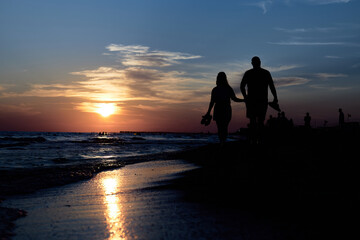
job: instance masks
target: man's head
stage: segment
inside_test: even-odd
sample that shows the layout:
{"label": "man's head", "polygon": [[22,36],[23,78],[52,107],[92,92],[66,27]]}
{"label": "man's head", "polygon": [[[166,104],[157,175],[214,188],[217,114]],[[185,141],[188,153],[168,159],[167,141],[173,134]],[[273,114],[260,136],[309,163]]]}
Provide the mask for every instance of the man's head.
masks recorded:
{"label": "man's head", "polygon": [[259,57],[255,56],[252,58],[252,62],[251,62],[254,68],[260,68],[261,64],[261,61]]}

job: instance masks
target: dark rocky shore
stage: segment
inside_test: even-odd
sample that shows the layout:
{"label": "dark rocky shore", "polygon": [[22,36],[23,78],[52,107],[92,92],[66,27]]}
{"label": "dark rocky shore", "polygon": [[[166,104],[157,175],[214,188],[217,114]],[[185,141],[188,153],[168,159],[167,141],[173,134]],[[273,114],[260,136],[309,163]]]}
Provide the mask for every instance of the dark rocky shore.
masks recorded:
{"label": "dark rocky shore", "polygon": [[[234,239],[238,227],[248,224],[239,216],[247,216],[252,222],[251,226],[260,226],[254,231],[259,233],[255,236],[249,236],[244,239],[326,239],[330,238],[349,239],[358,238],[360,234],[357,232],[359,209],[360,191],[358,186],[360,181],[358,157],[359,137],[359,128],[340,129],[336,128],[312,129],[294,128],[283,131],[267,130],[259,144],[251,144],[246,141],[229,142],[223,146],[212,144],[195,149],[174,153],[168,153],[123,159],[117,163],[102,165],[67,167],[61,167],[49,169],[23,170],[8,172],[4,171],[0,173],[0,196],[4,198],[10,195],[29,193],[43,188],[52,187],[90,178],[100,171],[117,168],[127,164],[151,160],[184,159],[202,167],[185,173],[182,177],[168,184],[166,188],[175,188],[184,192],[184,201],[197,202],[214,212],[224,208],[232,214],[219,216],[219,220],[232,227],[222,237]],[[0,239],[10,238],[12,221],[27,214],[22,210],[0,208]],[[260,229],[264,221],[273,228],[265,230]]]}

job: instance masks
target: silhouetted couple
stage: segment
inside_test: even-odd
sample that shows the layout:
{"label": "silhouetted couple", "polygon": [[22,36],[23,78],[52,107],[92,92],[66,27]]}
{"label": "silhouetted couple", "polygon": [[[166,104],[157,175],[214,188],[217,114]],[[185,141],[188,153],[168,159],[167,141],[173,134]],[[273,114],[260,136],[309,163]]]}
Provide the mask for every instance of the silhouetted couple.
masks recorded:
{"label": "silhouetted couple", "polygon": [[262,68],[260,58],[255,56],[252,60],[253,69],[247,70],[243,76],[240,86],[240,89],[244,99],[237,98],[233,90],[228,83],[226,75],[224,72],[220,72],[217,77],[216,86],[212,91],[211,95],[211,99],[208,110],[205,116],[209,116],[213,107],[214,107],[214,116],[213,118],[217,125],[219,139],[221,144],[225,143],[228,133],[228,126],[230,122],[232,114],[232,111],[230,103],[230,99],[236,102],[245,102],[247,111],[246,114],[250,121],[249,127],[250,131],[250,141],[257,141],[264,125],[264,123],[268,105],[268,89],[269,87],[274,98],[272,105],[278,108],[277,101],[278,103],[277,95],[273,80],[270,72]]}

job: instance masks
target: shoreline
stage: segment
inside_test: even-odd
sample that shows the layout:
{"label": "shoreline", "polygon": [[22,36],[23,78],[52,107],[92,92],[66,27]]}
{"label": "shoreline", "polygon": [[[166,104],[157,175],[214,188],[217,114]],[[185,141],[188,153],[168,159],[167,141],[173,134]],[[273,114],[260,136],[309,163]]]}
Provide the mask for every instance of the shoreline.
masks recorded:
{"label": "shoreline", "polygon": [[14,221],[27,215],[26,211],[22,209],[2,207],[1,202],[8,197],[15,196],[20,196],[30,194],[40,190],[45,189],[63,186],[70,184],[92,179],[97,174],[103,172],[122,168],[127,165],[158,160],[165,160],[180,159],[176,156],[184,154],[184,152],[191,151],[187,149],[179,151],[150,154],[130,157],[125,157],[113,163],[100,163],[89,165],[84,164],[72,166],[63,166],[44,168],[27,169],[5,170],[0,170],[0,238],[3,239],[10,239],[13,235],[12,231],[14,227]]}
{"label": "shoreline", "polygon": [[32,193],[38,190],[60,186],[92,178],[98,173],[104,171],[116,169],[123,167],[126,165],[162,159],[175,159],[193,149],[187,149],[185,150],[159,153],[128,157],[124,157],[116,161],[109,163],[82,164],[70,166],[40,167],[39,168],[27,169],[0,170],[0,199],[9,196]]}

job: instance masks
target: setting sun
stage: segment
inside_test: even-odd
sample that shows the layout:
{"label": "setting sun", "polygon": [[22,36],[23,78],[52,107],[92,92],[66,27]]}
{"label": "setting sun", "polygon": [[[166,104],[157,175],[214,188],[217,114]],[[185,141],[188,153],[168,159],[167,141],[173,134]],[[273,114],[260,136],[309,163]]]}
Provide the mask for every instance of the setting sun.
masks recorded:
{"label": "setting sun", "polygon": [[96,110],[95,112],[99,113],[101,116],[106,117],[107,117],[115,113],[116,111],[116,104],[112,103],[101,103],[96,106]]}

